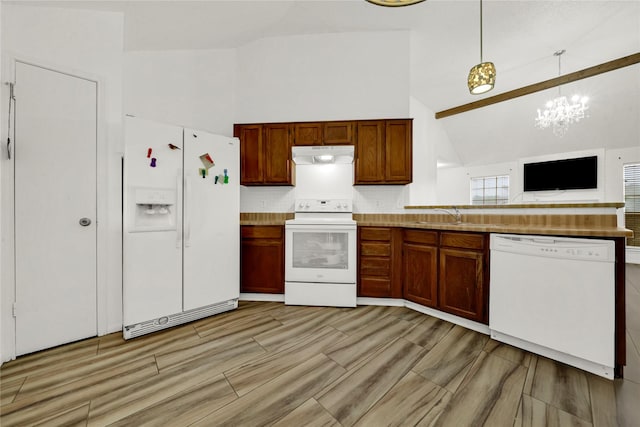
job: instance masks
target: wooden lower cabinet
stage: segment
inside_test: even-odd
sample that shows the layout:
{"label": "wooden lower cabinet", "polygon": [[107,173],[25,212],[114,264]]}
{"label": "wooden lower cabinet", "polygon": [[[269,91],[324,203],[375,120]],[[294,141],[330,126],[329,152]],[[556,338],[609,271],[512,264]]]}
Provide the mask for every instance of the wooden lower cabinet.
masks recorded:
{"label": "wooden lower cabinet", "polygon": [[444,311],[473,320],[484,321],[483,286],[483,269],[484,257],[483,253],[466,250],[442,248],[439,255],[440,264],[439,281],[439,308]]}
{"label": "wooden lower cabinet", "polygon": [[357,296],[362,297],[389,298],[402,298],[402,286],[400,273],[401,267],[401,244],[402,238],[401,229],[390,227],[358,227],[358,279]]}
{"label": "wooden lower cabinet", "polygon": [[269,293],[280,294],[284,293],[284,226],[241,226],[241,280],[240,291],[244,293]]}
{"label": "wooden lower cabinet", "polygon": [[403,294],[405,299],[429,307],[437,307],[438,265],[438,232],[429,230],[415,230],[405,229],[403,235]]}
{"label": "wooden lower cabinet", "polygon": [[403,297],[410,301],[468,319],[484,323],[488,323],[488,245],[488,236],[483,233],[467,233],[427,230],[405,229],[403,236]]}
{"label": "wooden lower cabinet", "polygon": [[403,258],[404,264],[403,268],[404,276],[403,291],[405,299],[429,307],[437,307],[437,267],[438,251],[437,247],[431,247],[420,244],[408,243],[403,243]]}
{"label": "wooden lower cabinet", "polygon": [[438,287],[439,297],[438,309],[452,314],[472,320],[488,324],[488,235],[483,233],[466,233],[442,232],[440,238]]}

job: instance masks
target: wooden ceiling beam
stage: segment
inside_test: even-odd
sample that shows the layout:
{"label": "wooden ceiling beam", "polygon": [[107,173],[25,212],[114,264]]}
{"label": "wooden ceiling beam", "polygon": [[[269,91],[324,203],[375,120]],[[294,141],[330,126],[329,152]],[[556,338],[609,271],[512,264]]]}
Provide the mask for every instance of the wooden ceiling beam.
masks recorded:
{"label": "wooden ceiling beam", "polygon": [[487,106],[544,90],[604,73],[612,71],[621,68],[640,63],[640,53],[638,53],[627,56],[561,76],[506,92],[463,105],[455,107],[435,113],[435,118],[440,119]]}

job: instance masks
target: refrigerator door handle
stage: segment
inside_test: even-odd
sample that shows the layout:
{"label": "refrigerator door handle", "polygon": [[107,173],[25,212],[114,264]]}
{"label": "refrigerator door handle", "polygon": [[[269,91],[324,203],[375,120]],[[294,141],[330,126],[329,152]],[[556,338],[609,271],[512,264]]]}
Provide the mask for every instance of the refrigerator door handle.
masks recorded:
{"label": "refrigerator door handle", "polygon": [[190,175],[186,173],[185,178],[185,185],[184,204],[183,213],[184,217],[183,221],[184,225],[184,247],[190,247],[191,224],[190,217],[190,211],[189,206],[191,194],[191,189],[192,185]]}
{"label": "refrigerator door handle", "polygon": [[[182,245],[182,238],[183,230],[182,225],[180,219],[181,219],[177,214],[177,223],[176,230],[177,230],[176,237],[176,249],[180,249]],[[182,171],[178,169],[178,173],[176,177],[176,186],[179,190],[182,184]]]}

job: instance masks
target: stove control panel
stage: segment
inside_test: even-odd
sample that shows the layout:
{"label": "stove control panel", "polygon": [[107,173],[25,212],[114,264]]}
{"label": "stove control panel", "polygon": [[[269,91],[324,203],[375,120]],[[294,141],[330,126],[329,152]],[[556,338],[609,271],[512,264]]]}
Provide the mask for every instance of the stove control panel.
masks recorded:
{"label": "stove control panel", "polygon": [[353,204],[351,199],[298,199],[295,203],[295,212],[315,212],[338,213],[351,213],[353,210]]}

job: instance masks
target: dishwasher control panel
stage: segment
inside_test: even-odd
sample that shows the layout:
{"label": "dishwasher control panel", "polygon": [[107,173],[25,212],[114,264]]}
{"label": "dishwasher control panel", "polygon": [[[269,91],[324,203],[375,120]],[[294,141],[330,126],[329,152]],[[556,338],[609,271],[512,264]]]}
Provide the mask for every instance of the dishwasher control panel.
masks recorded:
{"label": "dishwasher control panel", "polygon": [[615,249],[614,242],[609,240],[571,238],[538,236],[516,235],[491,234],[491,250],[554,258],[567,259],[577,259],[597,261],[606,261],[610,262],[615,260]]}

